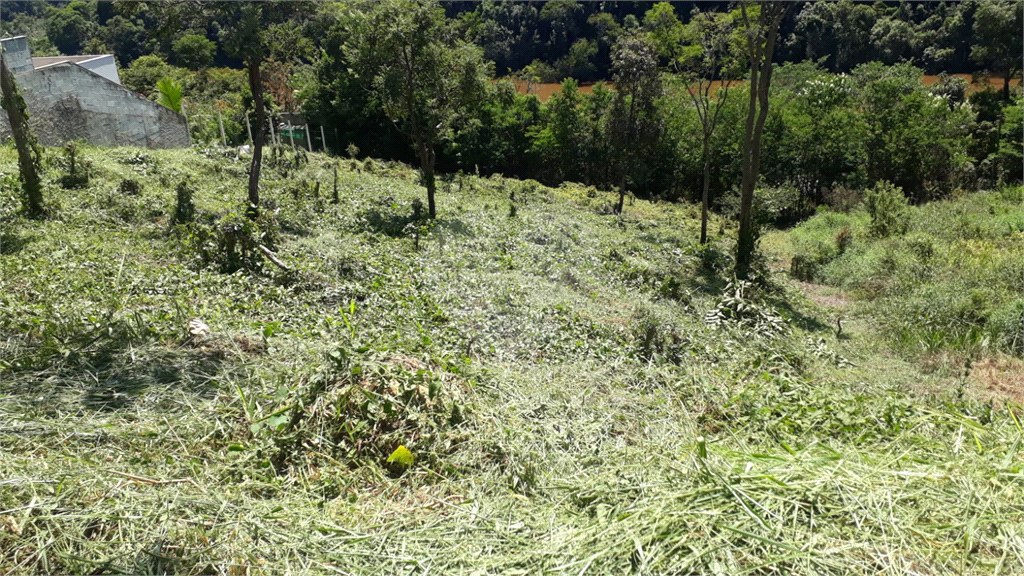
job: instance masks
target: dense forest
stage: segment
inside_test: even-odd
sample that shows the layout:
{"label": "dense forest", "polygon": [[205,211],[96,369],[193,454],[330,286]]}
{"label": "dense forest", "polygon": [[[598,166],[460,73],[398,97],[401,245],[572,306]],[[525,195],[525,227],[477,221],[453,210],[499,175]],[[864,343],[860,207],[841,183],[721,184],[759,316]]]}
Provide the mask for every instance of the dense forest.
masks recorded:
{"label": "dense forest", "polygon": [[0,574],[749,574],[985,576],[1024,573],[1024,112],[1021,85],[1024,2],[602,2],[266,1],[0,2],[1,36],[27,34],[35,56],[111,53],[123,84],[149,103],[101,79],[106,88],[175,123],[177,149],[43,140],[28,77],[0,58],[2,106],[12,138],[0,144]]}
{"label": "dense forest", "polygon": [[[692,53],[713,19],[719,35],[738,35],[738,10],[727,3],[556,2],[440,2],[428,25],[435,45],[476,47],[462,65],[489,79],[519,80],[520,84],[563,82],[563,90],[546,102],[516,91],[510,82],[494,81],[448,119],[431,144],[439,172],[497,173],[545,182],[580,181],[607,189],[624,186],[639,198],[700,199],[704,158],[700,115],[691,102],[691,87],[697,77],[732,82],[733,94],[716,113],[720,127],[709,136],[712,205],[728,211],[732,186],[742,169],[739,153],[746,105],[744,71],[732,66],[713,66]],[[883,179],[897,183],[916,202],[1021,177],[1021,118],[1018,92],[1011,93],[1010,82],[1021,74],[1021,2],[840,2],[808,2],[788,11],[780,25],[769,116],[764,131],[762,185],[785,197],[786,220],[808,214],[831,193]],[[240,55],[230,49],[232,14],[209,2],[19,2],[3,4],[4,34],[29,34],[35,55],[113,52],[126,86],[157,99],[157,83],[168,76],[180,85],[197,142],[220,140],[217,112],[221,111],[229,144],[246,142],[245,115],[253,103]],[[262,5],[263,84],[268,112],[302,112],[310,124],[324,126],[325,144],[314,127],[312,139],[335,154],[417,161],[419,153],[409,144],[409,118],[396,119],[359,69],[359,45],[367,32],[359,16],[371,5],[288,2]],[[629,42],[642,58],[651,89],[617,100],[613,87],[625,72]],[[647,100],[629,131],[643,131],[627,169],[621,165],[623,147],[635,148],[622,128],[622,103]],[[596,82],[608,84],[580,92],[579,83]],[[921,75],[940,75],[937,82],[924,86]],[[977,85],[955,74],[977,74]],[[735,49],[726,47],[722,57],[736,59]]]}

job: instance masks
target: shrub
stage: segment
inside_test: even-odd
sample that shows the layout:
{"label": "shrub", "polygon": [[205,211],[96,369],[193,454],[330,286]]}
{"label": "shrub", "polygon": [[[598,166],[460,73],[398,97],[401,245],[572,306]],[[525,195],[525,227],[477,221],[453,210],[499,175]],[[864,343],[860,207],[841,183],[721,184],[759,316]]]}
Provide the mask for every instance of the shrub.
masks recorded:
{"label": "shrub", "polygon": [[907,200],[900,188],[887,181],[878,181],[874,187],[865,193],[865,205],[871,220],[869,227],[872,234],[881,238],[905,233],[909,225],[909,213]]}
{"label": "shrub", "polygon": [[814,280],[820,267],[818,262],[801,254],[792,256],[790,268],[790,275],[796,279],[809,282]]}
{"label": "shrub", "polygon": [[309,380],[306,386],[297,388],[291,397],[285,398],[284,406],[295,406],[291,410],[257,423],[258,427],[268,425],[279,448],[275,461],[279,469],[307,455],[302,442],[311,440],[329,447],[332,457],[355,462],[375,460],[382,464],[402,446],[418,461],[424,457],[428,465],[459,440],[452,432],[468,417],[465,392],[456,376],[435,364],[402,355],[372,352],[364,348],[351,350],[343,346],[327,352],[327,369]]}
{"label": "shrub", "polygon": [[176,202],[174,211],[171,222],[171,226],[190,223],[194,220],[195,210],[193,199],[194,190],[190,187],[186,181],[181,181],[176,188]]}
{"label": "shrub", "polygon": [[89,180],[89,173],[90,163],[80,158],[76,142],[67,142],[64,148],[65,157],[64,162],[68,172],[60,177],[60,184],[63,189],[75,189],[87,187]]}
{"label": "shrub", "polygon": [[684,335],[670,322],[659,317],[652,311],[646,308],[640,308],[634,313],[631,328],[635,354],[645,361],[653,362],[664,361],[669,363],[678,364],[685,358],[687,349],[691,346],[690,340]]}
{"label": "shrub", "polygon": [[854,189],[848,188],[842,185],[837,185],[824,194],[824,203],[837,212],[847,213],[862,201],[862,195]]}
{"label": "shrub", "polygon": [[143,186],[136,180],[128,178],[123,178],[118,185],[118,191],[122,194],[135,196],[140,194]]}
{"label": "shrub", "polygon": [[841,256],[848,248],[852,240],[852,234],[849,224],[841,228],[835,237],[836,248]]}
{"label": "shrub", "polygon": [[277,235],[277,222],[264,212],[255,221],[243,215],[231,213],[209,224],[190,226],[188,244],[192,252],[203,264],[216,266],[221,272],[229,274],[243,269],[255,272],[262,272],[265,259],[261,246],[269,248],[274,246]]}

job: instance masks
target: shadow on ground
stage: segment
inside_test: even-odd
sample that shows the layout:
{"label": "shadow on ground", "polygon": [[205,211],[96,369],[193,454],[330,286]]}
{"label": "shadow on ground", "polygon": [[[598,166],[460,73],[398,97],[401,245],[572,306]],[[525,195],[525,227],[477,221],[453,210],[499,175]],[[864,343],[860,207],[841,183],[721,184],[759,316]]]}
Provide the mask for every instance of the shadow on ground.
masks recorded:
{"label": "shadow on ground", "polygon": [[235,356],[246,353],[235,344],[218,342],[202,346],[180,346],[159,344],[137,347],[117,342],[109,342],[90,351],[69,355],[40,370],[4,371],[4,395],[7,400],[47,412],[67,410],[78,411],[114,411],[129,408],[140,398],[150,393],[173,388],[177,394],[183,393],[200,398],[211,398],[219,388],[218,380],[224,376],[231,363],[226,361]]}

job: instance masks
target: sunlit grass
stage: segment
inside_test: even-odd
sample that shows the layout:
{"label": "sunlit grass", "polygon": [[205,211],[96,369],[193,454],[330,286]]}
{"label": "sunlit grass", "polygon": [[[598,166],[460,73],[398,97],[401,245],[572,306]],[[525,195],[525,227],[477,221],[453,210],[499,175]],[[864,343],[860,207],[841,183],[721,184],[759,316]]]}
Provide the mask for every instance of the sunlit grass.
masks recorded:
{"label": "sunlit grass", "polygon": [[[746,323],[707,324],[704,316],[722,302],[734,227],[714,219],[712,255],[697,249],[697,207],[634,201],[621,218],[600,214],[612,195],[572,184],[557,189],[497,178],[464,177],[439,186],[437,223],[414,222],[412,202],[423,195],[411,167],[377,163],[339,163],[339,204],[330,203],[335,160],[310,154],[308,165],[265,167],[263,193],[281,228],[277,256],[291,268],[225,274],[201,265],[168,227],[178,181],[191,181],[201,225],[243,208],[246,164],[213,152],[81,148],[95,171],[87,189],[64,191],[55,184],[61,166],[50,164],[46,192],[55,216],[40,222],[19,219],[9,179],[2,190],[0,454],[0,573],[647,573],[1014,574],[1024,570],[1024,477],[1020,407],[978,401],[957,371],[922,371],[913,359],[891,354],[888,341],[864,326],[835,339],[830,312],[810,303],[781,276],[760,285],[742,303],[784,320],[785,332],[767,334]],[[417,462],[404,474],[385,464],[396,443],[409,447]],[[213,334],[194,338],[185,329],[190,318],[202,318]],[[0,172],[14,173],[15,155],[0,147]],[[140,181],[137,197],[117,191],[122,177]],[[978,273],[999,269],[1000,247]],[[784,245],[794,238],[767,236],[765,246]],[[320,181],[320,199],[301,180]]]}

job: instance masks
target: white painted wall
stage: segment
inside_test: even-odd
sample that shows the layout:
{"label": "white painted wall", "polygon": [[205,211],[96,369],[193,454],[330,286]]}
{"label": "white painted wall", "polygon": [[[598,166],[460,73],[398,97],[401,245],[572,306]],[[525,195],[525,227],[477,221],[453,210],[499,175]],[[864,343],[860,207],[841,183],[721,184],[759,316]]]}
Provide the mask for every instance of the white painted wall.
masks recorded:
{"label": "white painted wall", "polygon": [[89,70],[90,70],[119,85],[121,84],[118,73],[117,67],[113,55],[103,55],[93,59],[87,60],[77,64]]}

